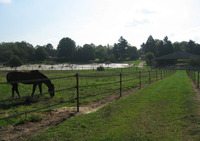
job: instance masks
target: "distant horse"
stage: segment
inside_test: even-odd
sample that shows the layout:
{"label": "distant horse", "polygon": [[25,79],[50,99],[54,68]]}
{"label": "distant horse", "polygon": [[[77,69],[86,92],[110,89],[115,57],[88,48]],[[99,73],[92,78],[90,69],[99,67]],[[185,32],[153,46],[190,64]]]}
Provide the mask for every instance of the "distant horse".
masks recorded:
{"label": "distant horse", "polygon": [[7,82],[12,85],[12,96],[14,99],[14,92],[15,90],[20,98],[20,95],[18,91],[18,83],[29,84],[33,84],[33,88],[32,95],[33,96],[37,85],[39,86],[40,94],[42,94],[42,83],[46,84],[47,87],[51,97],[55,96],[54,95],[54,86],[48,78],[43,74],[37,70],[34,70],[29,72],[17,71],[13,71],[8,73],[7,76]]}

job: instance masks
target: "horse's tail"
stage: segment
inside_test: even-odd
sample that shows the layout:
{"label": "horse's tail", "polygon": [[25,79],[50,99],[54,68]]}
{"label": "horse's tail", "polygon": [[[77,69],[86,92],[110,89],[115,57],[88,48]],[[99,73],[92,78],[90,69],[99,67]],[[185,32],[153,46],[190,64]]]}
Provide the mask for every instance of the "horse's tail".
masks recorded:
{"label": "horse's tail", "polygon": [[9,72],[6,77],[8,83],[12,82],[11,81],[11,72]]}

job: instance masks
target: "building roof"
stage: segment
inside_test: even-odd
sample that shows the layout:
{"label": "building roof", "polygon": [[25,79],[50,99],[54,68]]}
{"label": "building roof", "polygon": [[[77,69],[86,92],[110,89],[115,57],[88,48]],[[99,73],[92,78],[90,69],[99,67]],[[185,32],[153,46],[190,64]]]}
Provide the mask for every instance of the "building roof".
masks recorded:
{"label": "building roof", "polygon": [[200,55],[196,55],[191,53],[181,51],[179,52],[175,52],[171,54],[166,55],[156,58],[156,60],[169,60],[173,59],[174,60],[179,59],[183,59],[196,58],[200,58]]}

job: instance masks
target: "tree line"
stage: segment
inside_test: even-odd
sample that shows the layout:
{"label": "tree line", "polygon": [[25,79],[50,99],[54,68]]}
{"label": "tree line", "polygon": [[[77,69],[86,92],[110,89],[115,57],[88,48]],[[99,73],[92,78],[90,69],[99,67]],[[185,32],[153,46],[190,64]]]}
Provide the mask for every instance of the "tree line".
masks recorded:
{"label": "tree line", "polygon": [[169,54],[174,52],[183,51],[195,54],[200,55],[200,44],[194,42],[196,41],[189,40],[189,42],[185,41],[172,43],[166,35],[163,40],[155,39],[150,35],[145,43],[142,44],[140,49],[138,51],[135,46],[131,46],[126,39],[121,36],[118,41],[118,42],[113,45],[105,45],[107,46],[99,45],[97,46],[93,44],[85,44],[82,46],[77,46],[74,40],[73,40],[68,37],[62,38],[59,42],[57,48],[54,48],[52,44],[50,43],[42,46],[38,45],[34,47],[33,45],[24,41],[20,42],[10,42],[6,43],[4,42],[0,43],[0,62],[5,62],[13,67],[18,66],[24,64],[43,62],[49,63],[66,62],[83,62],[81,63],[90,62],[107,62],[105,61],[114,62],[118,62],[126,60],[135,60],[139,58],[139,56],[145,55],[150,53],[152,56],[158,57]]}
{"label": "tree line", "polygon": [[104,62],[108,61],[111,62],[115,62],[123,60],[129,60],[138,59],[138,52],[136,47],[130,45],[127,40],[122,37],[118,40],[118,43],[116,43],[112,46],[109,45],[105,46],[99,45],[97,46],[93,44],[86,44],[82,46],[76,46],[76,45],[75,41],[67,37],[65,37],[60,40],[58,45],[56,49],[54,48],[52,44],[48,43],[47,45],[41,46],[38,45],[35,47],[29,43],[28,43],[24,41],[20,42],[16,42],[0,43],[0,62],[4,62],[8,63],[11,67],[19,66],[25,63],[33,63],[44,62],[48,63],[67,62]]}
{"label": "tree line", "polygon": [[163,40],[155,39],[150,35],[145,43],[142,44],[140,49],[139,52],[140,55],[146,55],[148,53],[152,53],[155,57],[159,57],[162,56],[176,52],[183,51],[198,55],[200,55],[200,44],[196,43],[194,42],[196,41],[189,40],[189,42],[185,41],[180,42],[176,42],[172,43],[168,38],[166,35]]}

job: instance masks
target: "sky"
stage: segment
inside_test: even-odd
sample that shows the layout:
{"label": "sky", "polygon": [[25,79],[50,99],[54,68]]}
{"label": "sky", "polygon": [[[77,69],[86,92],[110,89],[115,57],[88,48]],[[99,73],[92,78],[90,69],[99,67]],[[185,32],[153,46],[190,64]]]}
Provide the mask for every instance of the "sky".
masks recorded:
{"label": "sky", "polygon": [[39,45],[44,45],[51,43],[56,49],[60,40],[65,37],[69,37],[76,42],[76,45],[83,46],[84,44],[107,45],[112,45],[118,41],[121,35],[133,46],[135,46],[139,49],[142,43],[146,41],[149,36],[152,35],[154,39],[162,39],[166,36],[173,42],[189,41],[190,39],[200,44],[200,0],[0,0],[0,42],[7,42],[26,41],[34,46]]}

